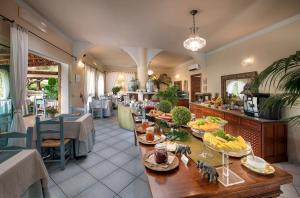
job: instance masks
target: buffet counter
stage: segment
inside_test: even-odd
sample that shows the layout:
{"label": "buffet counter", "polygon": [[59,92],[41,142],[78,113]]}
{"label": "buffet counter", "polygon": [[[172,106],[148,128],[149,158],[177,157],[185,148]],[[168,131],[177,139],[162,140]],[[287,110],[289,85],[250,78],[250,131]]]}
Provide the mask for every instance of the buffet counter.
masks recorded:
{"label": "buffet counter", "polygon": [[267,161],[272,163],[277,162],[287,161],[287,134],[288,130],[286,122],[274,120],[269,120],[258,118],[248,116],[239,111],[229,110],[220,109],[203,105],[199,103],[190,103],[190,108],[191,112],[195,114],[197,118],[201,118],[204,116],[214,116],[219,117],[229,122],[225,125],[224,129],[229,133],[236,136],[238,135],[242,136],[245,140],[250,142],[253,148],[255,155],[259,156],[263,158]]}

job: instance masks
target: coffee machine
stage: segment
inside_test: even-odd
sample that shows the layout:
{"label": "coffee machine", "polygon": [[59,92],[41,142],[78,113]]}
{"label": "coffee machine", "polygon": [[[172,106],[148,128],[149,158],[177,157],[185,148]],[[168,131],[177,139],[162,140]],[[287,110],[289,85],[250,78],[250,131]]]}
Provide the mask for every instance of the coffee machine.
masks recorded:
{"label": "coffee machine", "polygon": [[252,94],[245,94],[243,98],[244,104],[244,113],[249,116],[256,117],[260,118],[273,120],[277,120],[281,118],[281,110],[280,108],[276,109],[269,109],[265,111],[262,111],[261,108],[262,103],[269,97],[270,97],[270,94],[262,93],[254,93]]}

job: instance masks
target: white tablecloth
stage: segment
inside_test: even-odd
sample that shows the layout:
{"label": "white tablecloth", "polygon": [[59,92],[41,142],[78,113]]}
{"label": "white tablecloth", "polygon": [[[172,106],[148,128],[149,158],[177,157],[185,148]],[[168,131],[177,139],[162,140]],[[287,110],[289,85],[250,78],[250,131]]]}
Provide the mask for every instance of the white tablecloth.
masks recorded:
{"label": "white tablecloth", "polygon": [[32,185],[41,183],[42,188],[47,189],[48,181],[48,173],[42,160],[39,154],[36,150],[30,149],[32,150],[23,150],[6,160],[2,163],[0,163],[0,198],[19,198],[28,191],[28,190]]}
{"label": "white tablecloth", "polygon": [[[67,118],[64,122],[64,137],[67,138],[75,139],[75,156],[80,156],[87,155],[88,152],[92,150],[94,144],[95,134],[93,119],[91,114],[88,113],[84,115],[73,121],[67,120]],[[36,127],[34,127],[33,134],[33,140],[36,141]],[[57,138],[60,136],[54,135],[48,135],[45,137],[50,138]],[[53,126],[50,128],[54,127],[55,129],[55,126]]]}

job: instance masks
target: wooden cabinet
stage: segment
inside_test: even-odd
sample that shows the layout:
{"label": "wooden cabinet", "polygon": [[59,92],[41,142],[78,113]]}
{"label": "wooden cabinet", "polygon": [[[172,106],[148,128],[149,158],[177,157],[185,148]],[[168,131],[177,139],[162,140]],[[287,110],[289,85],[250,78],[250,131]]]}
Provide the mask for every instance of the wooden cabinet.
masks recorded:
{"label": "wooden cabinet", "polygon": [[194,103],[190,103],[190,108],[191,112],[195,114],[197,118],[208,116],[216,116],[224,119],[229,122],[224,127],[225,131],[231,134],[236,136],[238,135],[242,136],[245,140],[250,142],[253,148],[255,155],[262,157],[266,160],[271,163],[278,162],[287,161],[287,124],[286,122],[266,120],[262,119],[258,119],[241,114],[235,113],[225,110],[221,110],[203,106]]}
{"label": "wooden cabinet", "polygon": [[177,104],[175,105],[179,106],[183,106],[189,108],[189,99],[178,99]]}

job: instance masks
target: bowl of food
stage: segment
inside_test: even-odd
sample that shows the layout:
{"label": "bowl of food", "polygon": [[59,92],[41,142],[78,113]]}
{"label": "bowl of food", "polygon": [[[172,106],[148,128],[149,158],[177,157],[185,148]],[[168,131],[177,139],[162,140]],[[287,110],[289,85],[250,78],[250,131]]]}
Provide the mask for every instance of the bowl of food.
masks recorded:
{"label": "bowl of food", "polygon": [[254,168],[259,169],[261,170],[265,168],[267,164],[265,160],[257,156],[248,155],[246,159],[247,159],[247,164]]}

